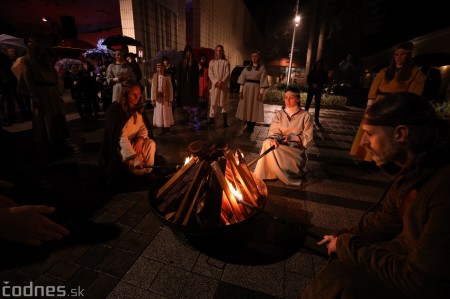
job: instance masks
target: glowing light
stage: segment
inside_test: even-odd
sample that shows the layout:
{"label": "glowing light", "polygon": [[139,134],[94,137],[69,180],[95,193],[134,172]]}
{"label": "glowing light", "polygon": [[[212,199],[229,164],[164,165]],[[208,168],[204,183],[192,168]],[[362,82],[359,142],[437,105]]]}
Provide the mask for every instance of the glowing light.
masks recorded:
{"label": "glowing light", "polygon": [[237,201],[240,202],[244,199],[243,198],[242,194],[237,191],[228,180],[226,180],[228,184],[229,189]]}
{"label": "glowing light", "polygon": [[190,157],[186,157],[185,160],[184,164],[185,166],[188,162],[189,164],[189,162],[192,158],[192,156],[188,156]]}

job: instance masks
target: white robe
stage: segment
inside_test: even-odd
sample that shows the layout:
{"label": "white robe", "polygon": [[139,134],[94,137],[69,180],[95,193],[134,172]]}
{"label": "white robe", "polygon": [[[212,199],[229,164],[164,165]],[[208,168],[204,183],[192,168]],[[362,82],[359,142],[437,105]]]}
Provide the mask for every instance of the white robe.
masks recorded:
{"label": "white robe", "polygon": [[301,109],[290,118],[284,110],[276,111],[269,129],[268,138],[264,141],[261,154],[270,147],[270,138],[275,138],[282,135],[288,135],[299,136],[300,142],[290,142],[287,144],[280,144],[280,146],[269,153],[258,161],[254,172],[260,179],[278,179],[287,185],[300,186],[302,182],[303,169],[306,164],[306,149],[313,139],[313,119],[309,113]]}
{"label": "white robe", "polygon": [[171,79],[170,75],[161,75],[155,74],[152,78],[151,93],[151,97],[152,103],[154,107],[153,118],[153,125],[160,128],[168,128],[174,124],[174,120],[172,108],[173,98],[173,91]]}
{"label": "white robe", "polygon": [[[220,59],[218,60],[214,59],[209,62],[208,75],[211,81],[210,101],[211,101],[210,113],[209,116],[213,119],[216,115],[216,110],[217,106],[222,107],[221,112],[226,114],[227,109],[229,94],[230,65],[228,61],[224,59]],[[224,82],[220,88],[214,86],[219,81]]]}
{"label": "white robe", "polygon": [[[239,102],[236,114],[236,118],[246,121],[257,122],[264,122],[264,106],[263,101],[257,101],[262,89],[269,87],[267,75],[265,68],[261,65],[257,71],[254,65],[250,71],[245,67],[240,76],[237,82],[243,86],[242,90],[243,94],[243,98]],[[253,82],[258,80],[258,83]]]}
{"label": "white robe", "polygon": [[[138,169],[134,167],[133,161],[137,158],[142,162],[144,166],[154,166],[154,158],[156,150],[156,143],[152,139],[148,138],[148,131],[143,120],[143,115],[137,112],[132,116],[131,116],[124,126],[119,141],[121,155],[123,163],[128,166],[128,169],[133,173],[137,175],[142,175],[146,173],[151,172],[152,168],[148,168]],[[133,146],[138,137],[144,138],[143,150],[141,154],[137,157]]]}
{"label": "white robe", "polygon": [[111,86],[112,84],[112,101],[119,101],[120,99],[122,88],[122,83],[119,79],[120,75],[124,73],[127,75],[129,80],[135,80],[136,78],[131,68],[128,64],[115,64],[113,63],[108,66],[106,74],[107,74],[107,81]]}

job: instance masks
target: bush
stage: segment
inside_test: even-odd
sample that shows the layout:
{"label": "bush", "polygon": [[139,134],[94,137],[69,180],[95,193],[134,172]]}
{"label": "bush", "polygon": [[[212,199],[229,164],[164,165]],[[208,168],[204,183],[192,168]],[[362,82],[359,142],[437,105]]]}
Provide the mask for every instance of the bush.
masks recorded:
{"label": "bush", "polygon": [[[281,84],[272,87],[271,86],[265,96],[265,103],[275,105],[284,105],[284,91],[287,84]],[[345,106],[347,100],[345,96],[332,95],[324,93],[323,92],[321,100],[321,107]],[[306,90],[302,90],[301,94],[301,98],[300,102],[302,108],[305,106],[307,94]],[[312,107],[314,107],[314,101],[313,99]]]}
{"label": "bush", "polygon": [[434,107],[436,112],[439,116],[443,118],[450,119],[450,102],[445,102],[443,103],[439,103],[433,104]]}

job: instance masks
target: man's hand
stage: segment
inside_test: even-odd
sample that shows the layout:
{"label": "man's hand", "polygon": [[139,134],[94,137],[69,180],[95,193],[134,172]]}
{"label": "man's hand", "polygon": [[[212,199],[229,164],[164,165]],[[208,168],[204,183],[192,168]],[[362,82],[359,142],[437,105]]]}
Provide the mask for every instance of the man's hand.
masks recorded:
{"label": "man's hand", "polygon": [[45,214],[49,214],[54,212],[55,208],[42,205],[37,206],[33,205],[26,205],[24,206],[20,206],[8,208],[0,209],[0,238],[29,245],[38,246],[42,245],[43,241],[58,240],[69,234],[69,231],[64,227],[50,220]]}
{"label": "man's hand", "polygon": [[323,239],[316,244],[321,245],[322,245],[326,246],[328,250],[328,254],[330,255],[335,252],[336,252],[336,242],[338,237],[335,237],[331,235],[325,235]]}

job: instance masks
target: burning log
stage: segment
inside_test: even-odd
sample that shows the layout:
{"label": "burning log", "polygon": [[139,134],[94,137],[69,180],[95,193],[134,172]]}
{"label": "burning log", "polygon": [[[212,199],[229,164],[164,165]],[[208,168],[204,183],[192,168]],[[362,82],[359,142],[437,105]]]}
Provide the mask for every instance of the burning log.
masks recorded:
{"label": "burning log", "polygon": [[[218,162],[212,162],[211,166],[216,177],[225,195],[227,200],[226,204],[230,204],[229,205],[232,215],[232,217],[236,222],[244,219],[244,217],[232,193],[224,176],[224,175],[221,170],[217,163]],[[222,201],[222,208],[224,203]]]}
{"label": "burning log", "polygon": [[242,187],[240,189],[244,190],[246,194],[254,206],[258,206],[257,200],[260,195],[256,184],[251,173],[243,159],[239,159],[240,155],[242,158],[242,156],[238,150],[237,155],[239,162],[237,161],[235,156],[229,151],[227,151],[226,156],[231,166],[232,172],[236,172],[236,176],[240,183]]}
{"label": "burning log", "polygon": [[171,179],[162,186],[159,190],[157,194],[157,199],[161,199],[168,191],[170,187],[174,185],[175,182],[181,177],[189,170],[191,166],[198,162],[198,158],[194,157],[189,160],[189,162],[184,165],[175,175],[171,177]]}
{"label": "burning log", "polygon": [[185,226],[191,225],[211,228],[235,224],[246,219],[261,208],[267,196],[267,190],[263,182],[251,173],[240,151],[235,155],[219,142],[209,146],[198,141],[188,145],[193,157],[159,189],[156,195],[155,204],[160,214],[174,223]]}
{"label": "burning log", "polygon": [[[200,209],[197,209],[197,219],[199,224],[208,227],[218,227],[226,223],[230,224],[228,220],[224,221],[221,220],[222,212],[222,190],[217,178],[213,173],[212,169],[210,166],[208,178],[209,179],[206,191],[207,195],[203,203],[203,209],[200,203]],[[226,166],[226,160],[223,156],[217,159],[217,162],[223,172],[225,172]]]}
{"label": "burning log", "polygon": [[158,208],[160,212],[165,213],[170,212],[171,209],[178,204],[179,194],[184,194],[184,193],[188,187],[191,177],[190,173],[193,166],[197,164],[198,158],[194,157],[186,164],[167,182],[160,188],[158,192],[155,200],[159,203]]}
{"label": "burning log", "polygon": [[174,222],[179,222],[184,213],[189,200],[193,201],[197,200],[196,199],[195,195],[191,200],[191,196],[195,187],[198,187],[200,181],[203,181],[204,177],[205,176],[201,175],[206,169],[207,165],[207,161],[201,161],[194,176],[191,181],[188,188],[178,209],[175,215]]}
{"label": "burning log", "polygon": [[196,192],[191,202],[190,206],[182,223],[183,225],[187,225],[188,221],[189,221],[192,214],[192,212],[196,204],[198,204],[199,201],[204,200],[204,199],[206,196],[206,194],[203,189],[205,183],[207,179],[207,177],[206,177],[202,179]]}

